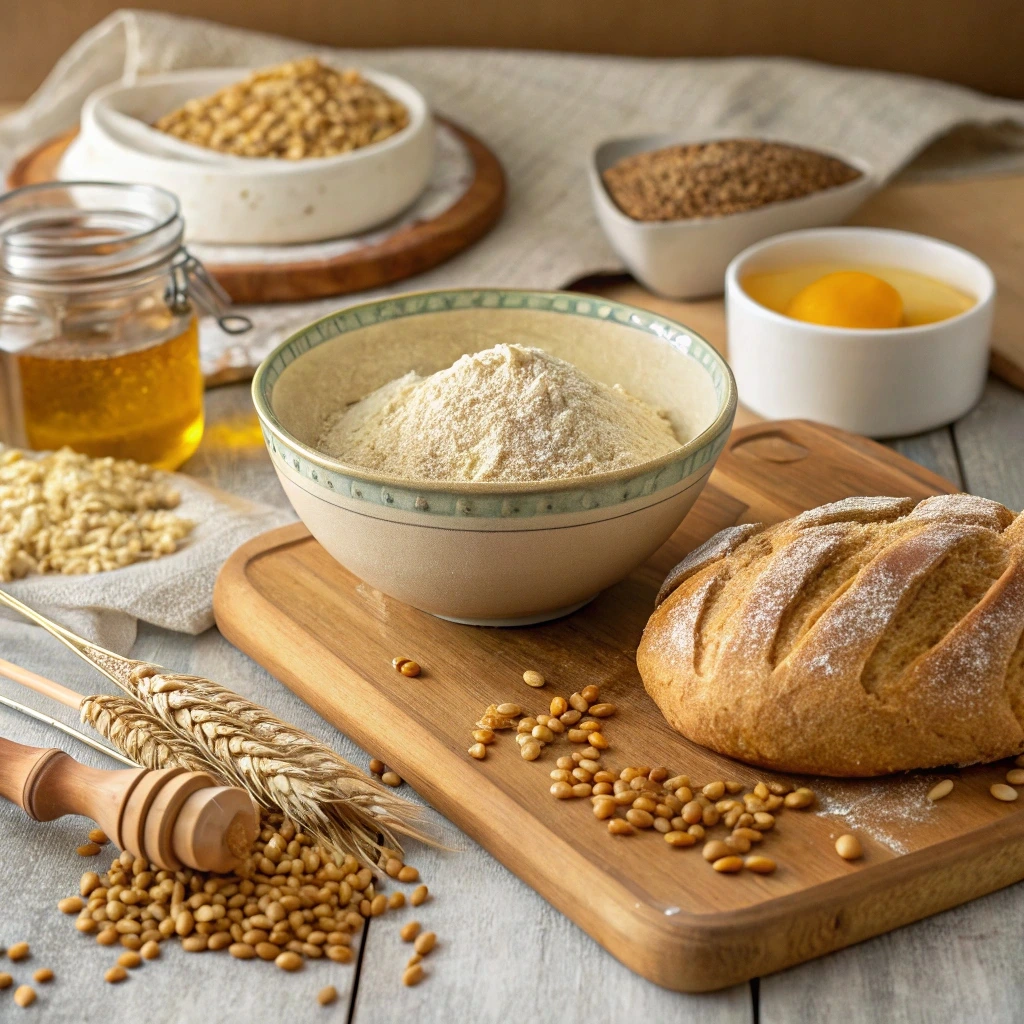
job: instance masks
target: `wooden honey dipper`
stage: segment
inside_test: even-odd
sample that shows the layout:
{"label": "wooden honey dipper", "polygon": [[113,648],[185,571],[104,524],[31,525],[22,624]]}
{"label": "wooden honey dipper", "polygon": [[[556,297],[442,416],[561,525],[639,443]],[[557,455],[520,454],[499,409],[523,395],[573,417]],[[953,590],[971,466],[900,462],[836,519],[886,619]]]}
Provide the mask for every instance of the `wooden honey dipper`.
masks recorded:
{"label": "wooden honey dipper", "polygon": [[179,870],[184,866],[223,874],[232,870],[245,858],[258,832],[258,813],[245,789],[218,785],[210,775],[181,768],[108,770],[89,768],[58,749],[35,748],[0,738],[0,794],[20,806],[36,821],[48,821],[73,812],[93,819],[120,847],[166,870]]}

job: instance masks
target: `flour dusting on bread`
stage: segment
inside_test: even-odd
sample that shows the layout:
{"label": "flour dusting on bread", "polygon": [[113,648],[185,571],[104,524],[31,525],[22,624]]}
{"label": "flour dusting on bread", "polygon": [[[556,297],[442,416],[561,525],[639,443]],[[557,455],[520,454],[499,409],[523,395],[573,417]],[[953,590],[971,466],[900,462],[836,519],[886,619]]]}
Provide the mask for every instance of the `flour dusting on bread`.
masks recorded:
{"label": "flour dusting on bread", "polygon": [[776,643],[784,617],[794,602],[808,587],[824,566],[835,558],[842,541],[842,532],[834,527],[818,527],[802,533],[785,546],[774,552],[766,568],[753,582],[739,609],[733,614],[736,625],[722,651],[722,670],[729,672],[731,667],[743,668],[755,659],[774,662]]}
{"label": "flour dusting on bread", "polygon": [[958,493],[957,494],[939,495],[925,499],[919,503],[910,514],[910,518],[978,525],[1000,533],[1012,523],[1014,516],[1012,512],[996,502],[970,494]]}
{"label": "flour dusting on bread", "polygon": [[670,575],[672,587],[650,619],[636,657],[645,684],[671,725],[689,738],[725,754],[778,770],[856,776],[992,760],[1020,753],[1024,745],[1024,521],[996,502],[969,495],[942,495],[919,502],[902,498],[856,498],[827,505],[741,538],[731,531],[711,539]]}
{"label": "flour dusting on bread", "polygon": [[701,569],[723,558],[737,547],[745,540],[764,529],[763,523],[754,523],[735,526],[724,529],[688,554],[672,571],[662,584],[655,601],[656,608],[676,588]]}
{"label": "flour dusting on bread", "polygon": [[903,515],[914,507],[914,499],[885,497],[853,497],[820,506],[802,513],[791,520],[792,528],[797,529],[834,523],[866,522],[888,521]]}

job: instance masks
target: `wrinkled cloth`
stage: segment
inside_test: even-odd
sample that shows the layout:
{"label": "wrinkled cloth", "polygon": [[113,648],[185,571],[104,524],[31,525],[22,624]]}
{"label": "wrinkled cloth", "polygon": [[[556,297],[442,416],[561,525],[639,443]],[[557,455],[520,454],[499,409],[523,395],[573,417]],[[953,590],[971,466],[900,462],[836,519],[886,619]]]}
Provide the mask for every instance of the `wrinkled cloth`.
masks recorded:
{"label": "wrinkled cloth", "polygon": [[494,149],[508,174],[509,202],[504,218],[487,237],[440,267],[382,290],[300,304],[277,304],[249,310],[257,329],[239,339],[226,336],[208,319],[201,328],[204,367],[250,369],[292,331],[342,306],[389,293],[456,286],[559,288],[590,274],[624,270],[592,213],[586,169],[595,146],[610,137],[663,132],[698,140],[720,132],[770,137],[859,157],[873,165],[880,184],[891,177],[933,141],[959,125],[979,125],[1011,147],[1022,142],[1024,103],[985,96],[959,86],[897,74],[832,67],[790,58],[648,59],[491,50],[434,49],[328,50],[297,41],[165,14],[127,10],[114,13],[77,40],[26,105],[0,123],[0,161],[8,165],[17,153],[76,124],[83,100],[95,89],[115,81],[130,83],[145,75],[182,68],[267,65],[310,53],[399,75],[423,91],[432,109],[469,129]]}

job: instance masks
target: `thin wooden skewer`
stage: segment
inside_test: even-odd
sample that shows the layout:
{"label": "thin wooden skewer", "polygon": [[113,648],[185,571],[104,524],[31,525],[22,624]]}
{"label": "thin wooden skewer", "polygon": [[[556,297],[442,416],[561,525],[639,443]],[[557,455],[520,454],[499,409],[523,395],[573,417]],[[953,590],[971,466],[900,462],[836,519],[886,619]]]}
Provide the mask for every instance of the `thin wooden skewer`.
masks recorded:
{"label": "thin wooden skewer", "polygon": [[38,674],[0,658],[0,673],[13,681],[67,706],[79,710],[84,699],[82,695]]}
{"label": "thin wooden skewer", "polygon": [[[0,674],[21,685],[75,710],[80,710],[85,697],[73,690],[27,669],[0,658]],[[112,748],[93,739],[54,718],[11,699],[0,695],[0,703],[29,716],[46,723],[77,739],[96,750],[132,767],[138,767],[136,763]]]}
{"label": "thin wooden skewer", "polygon": [[[81,694],[20,666],[0,658],[0,674],[23,686],[73,709],[79,710],[85,698]],[[138,767],[135,763],[117,751],[68,726],[54,718],[11,699],[0,695],[0,703],[31,717],[50,725],[96,750],[132,767]]]}
{"label": "thin wooden skewer", "polygon": [[118,665],[129,664],[130,660],[107,650],[77,635],[45,617],[4,591],[0,588],[0,605],[5,605],[44,629],[80,657],[87,661],[117,685],[122,686],[122,680],[111,670],[111,664]]}
{"label": "thin wooden skewer", "polygon": [[52,717],[0,694],[0,703],[29,717],[49,725],[95,750],[129,767],[139,767],[136,763],[116,750],[98,741]]}

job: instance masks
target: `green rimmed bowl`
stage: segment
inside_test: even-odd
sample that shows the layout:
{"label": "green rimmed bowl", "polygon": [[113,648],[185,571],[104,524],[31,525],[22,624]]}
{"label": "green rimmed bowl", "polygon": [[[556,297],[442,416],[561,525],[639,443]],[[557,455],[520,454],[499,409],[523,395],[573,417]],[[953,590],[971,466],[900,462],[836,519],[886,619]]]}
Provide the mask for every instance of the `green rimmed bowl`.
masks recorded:
{"label": "green rimmed bowl", "polygon": [[[644,310],[592,296],[562,292],[466,289],[414,293],[349,307],[309,325],[286,340],[259,366],[253,381],[253,399],[273,464],[291,503],[312,534],[336,560],[375,589],[440,617],[478,625],[523,625],[571,613],[644,562],[670,536],[693,505],[729,435],[736,407],[736,388],[726,361],[701,337],[683,325]],[[627,470],[579,478],[525,483],[464,483],[408,480],[383,476],[331,458],[314,447],[326,415],[412,369],[425,375],[450,366],[458,357],[505,342],[536,346],[571,362],[595,379],[615,384],[667,413],[682,444],[674,452]]]}

